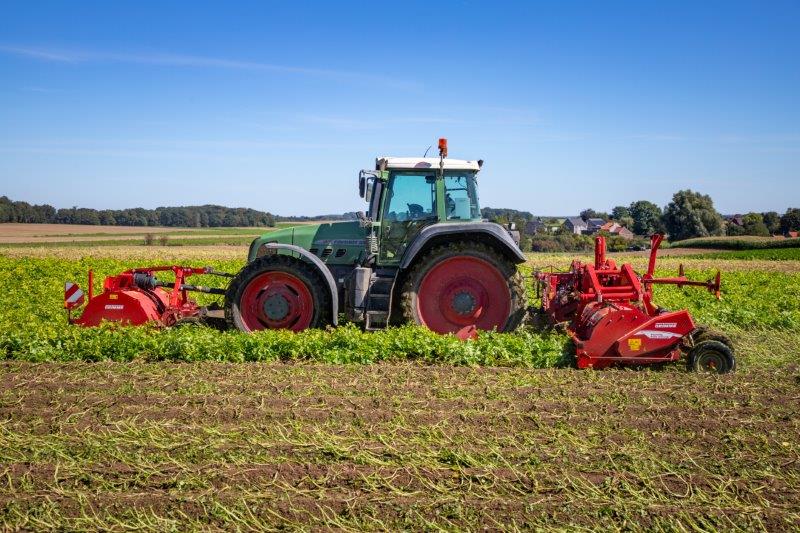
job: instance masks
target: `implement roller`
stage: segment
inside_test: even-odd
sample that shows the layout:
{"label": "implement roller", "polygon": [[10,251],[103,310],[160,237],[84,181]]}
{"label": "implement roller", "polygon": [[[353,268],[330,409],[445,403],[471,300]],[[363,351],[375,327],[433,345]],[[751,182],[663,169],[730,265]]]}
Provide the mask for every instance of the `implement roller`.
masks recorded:
{"label": "implement roller", "polygon": [[696,325],[687,310],[668,311],[653,304],[653,285],[702,286],[720,299],[721,273],[706,282],[687,280],[681,266],[678,277],[658,278],[654,276],[657,254],[664,235],[656,234],[651,237],[651,249],[647,272],[639,276],[628,263],[617,266],[614,260],[606,257],[606,245],[604,236],[596,236],[594,265],[574,260],[568,272],[535,272],[538,294],[542,302],[542,310],[553,324],[565,326],[575,345],[578,368],[602,368],[617,364],[630,365],[644,365],[676,361],[686,354],[690,370],[724,373],[735,370],[734,350],[731,341],[724,335]]}

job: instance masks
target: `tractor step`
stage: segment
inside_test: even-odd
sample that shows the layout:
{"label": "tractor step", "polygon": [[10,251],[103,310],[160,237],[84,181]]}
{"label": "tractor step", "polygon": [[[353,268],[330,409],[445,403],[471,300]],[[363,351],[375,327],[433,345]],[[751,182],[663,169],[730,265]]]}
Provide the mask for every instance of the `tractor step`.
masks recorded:
{"label": "tractor step", "polygon": [[394,282],[394,276],[389,277],[387,276],[374,275],[371,281],[366,306],[367,312],[378,312],[388,315],[390,309],[391,293]]}
{"label": "tractor step", "polygon": [[373,331],[385,329],[388,324],[389,313],[385,311],[367,311],[365,314],[365,331]]}

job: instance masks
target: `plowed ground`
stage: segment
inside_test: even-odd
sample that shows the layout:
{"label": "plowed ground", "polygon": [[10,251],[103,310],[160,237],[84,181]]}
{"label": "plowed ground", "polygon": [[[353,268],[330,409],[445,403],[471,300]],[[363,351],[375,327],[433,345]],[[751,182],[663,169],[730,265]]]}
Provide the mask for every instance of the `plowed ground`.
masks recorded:
{"label": "plowed ground", "polygon": [[379,364],[366,366],[259,364],[31,363],[5,362],[0,367],[0,527],[11,529],[210,529],[344,528],[349,529],[520,528],[573,525],[599,529],[736,528],[782,530],[800,527],[800,371],[795,365],[753,369],[725,376],[686,374],[682,369],[585,371],[565,369],[534,370]]}

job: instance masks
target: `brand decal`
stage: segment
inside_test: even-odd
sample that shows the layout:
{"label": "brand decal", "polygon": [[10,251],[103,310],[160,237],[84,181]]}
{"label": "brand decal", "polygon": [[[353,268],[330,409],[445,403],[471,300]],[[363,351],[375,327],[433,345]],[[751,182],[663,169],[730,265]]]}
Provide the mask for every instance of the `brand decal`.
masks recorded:
{"label": "brand decal", "polygon": [[322,240],[314,241],[313,244],[319,246],[335,245],[346,246],[364,246],[364,239],[333,239],[331,240]]}
{"label": "brand decal", "polygon": [[677,322],[665,322],[661,323],[656,323],[654,328],[673,329],[677,327]]}
{"label": "brand decal", "polygon": [[104,310],[122,310],[124,309],[124,305],[120,304],[106,304],[104,308],[106,309]]}
{"label": "brand decal", "polygon": [[637,335],[643,335],[649,339],[664,339],[679,338],[683,336],[683,335],[676,333],[663,331],[647,330],[642,330],[637,333]]}

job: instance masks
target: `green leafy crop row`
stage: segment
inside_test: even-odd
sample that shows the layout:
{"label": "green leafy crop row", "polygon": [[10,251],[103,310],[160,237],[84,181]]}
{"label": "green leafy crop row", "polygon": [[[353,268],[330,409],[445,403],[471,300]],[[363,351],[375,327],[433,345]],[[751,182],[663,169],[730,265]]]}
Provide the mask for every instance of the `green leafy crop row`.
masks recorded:
{"label": "green leafy crop row", "polygon": [[[388,360],[418,360],[429,363],[476,365],[543,367],[552,366],[562,359],[569,343],[564,335],[554,333],[540,334],[525,330],[512,334],[485,334],[475,341],[463,342],[452,336],[439,336],[424,328],[407,326],[376,333],[366,333],[352,325],[329,330],[311,330],[296,334],[284,331],[265,331],[249,335],[235,331],[221,332],[211,328],[189,326],[164,330],[151,327],[120,327],[110,324],[100,328],[84,328],[68,325],[62,305],[64,280],[76,281],[84,288],[88,268],[94,268],[98,291],[103,277],[141,264],[112,260],[12,259],[0,256],[0,357],[40,361],[65,360],[128,360],[142,358],[150,360],[285,361],[309,360],[334,363],[365,363]],[[211,265],[220,270],[235,272],[241,265],[233,261],[210,261]],[[225,280],[211,276],[202,276],[203,285],[224,286]],[[200,294],[198,300],[208,303],[214,299]]]}
{"label": "green leafy crop row", "polygon": [[[408,326],[375,333],[366,333],[351,325],[327,331],[315,330],[295,334],[283,331],[267,331],[249,335],[234,331],[221,332],[210,328],[190,326],[166,330],[151,327],[127,328],[110,325],[93,329],[67,325],[62,305],[64,280],[73,280],[85,287],[86,270],[95,268],[97,290],[103,277],[140,264],[130,261],[85,258],[78,260],[27,258],[20,259],[0,256],[0,357],[40,361],[51,360],[208,360],[231,361],[309,360],[336,363],[366,363],[378,361],[411,359],[429,363],[506,366],[546,367],[564,361],[570,347],[565,335],[526,328],[511,334],[484,333],[477,340],[462,342],[452,336],[439,336],[423,328]],[[656,287],[656,303],[670,309],[688,308],[698,322],[724,329],[797,329],[800,322],[800,275],[791,273],[732,272],[723,274],[723,299],[719,302],[700,288]],[[220,270],[234,272],[240,268],[240,262],[211,260],[210,265]],[[225,279],[204,276],[201,284],[224,286]],[[694,279],[708,278],[713,273],[690,270],[686,272]],[[200,303],[210,303],[209,296],[200,295]]]}

